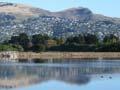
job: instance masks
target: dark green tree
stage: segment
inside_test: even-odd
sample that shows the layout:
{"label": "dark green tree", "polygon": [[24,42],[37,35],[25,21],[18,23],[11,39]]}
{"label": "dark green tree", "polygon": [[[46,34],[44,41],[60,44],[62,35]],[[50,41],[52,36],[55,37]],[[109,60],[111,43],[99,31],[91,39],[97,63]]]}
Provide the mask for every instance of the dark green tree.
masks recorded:
{"label": "dark green tree", "polygon": [[37,35],[33,35],[32,38],[33,45],[34,43],[35,45],[38,44],[44,44],[45,40],[48,40],[50,37],[48,35],[44,35],[38,34]]}
{"label": "dark green tree", "polygon": [[27,50],[28,46],[27,46],[29,42],[30,41],[28,36],[26,35],[28,34],[22,33],[19,35],[19,43],[22,47],[23,46],[24,49]]}
{"label": "dark green tree", "polygon": [[22,33],[20,34],[18,35],[20,36],[12,36],[10,41],[9,39],[9,43],[13,44],[20,45],[26,50],[27,50],[27,47],[29,46],[27,46],[29,42],[30,41],[28,36],[26,35],[28,34]]}
{"label": "dark green tree", "polygon": [[83,35],[80,35],[76,36],[67,38],[66,43],[69,44],[80,44],[78,45],[82,44],[85,44],[85,39]]}
{"label": "dark green tree", "polygon": [[97,44],[99,41],[96,35],[91,34],[87,34],[83,37],[85,38],[85,43],[88,44]]}

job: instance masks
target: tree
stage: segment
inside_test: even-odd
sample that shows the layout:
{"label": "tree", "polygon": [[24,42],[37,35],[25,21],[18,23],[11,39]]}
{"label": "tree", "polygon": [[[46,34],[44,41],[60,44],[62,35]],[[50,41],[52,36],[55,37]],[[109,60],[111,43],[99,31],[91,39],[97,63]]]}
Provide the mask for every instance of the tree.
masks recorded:
{"label": "tree", "polygon": [[80,44],[78,45],[82,44],[85,44],[85,40],[83,35],[80,35],[76,36],[67,38],[66,43],[69,44]]}
{"label": "tree", "polygon": [[28,34],[22,33],[20,34],[18,35],[20,36],[13,36],[12,35],[11,40],[9,40],[9,43],[13,44],[20,45],[26,50],[27,50],[29,41],[30,41],[28,36],[26,35]]}
{"label": "tree", "polygon": [[46,35],[36,34],[38,35],[33,35],[32,38],[33,45],[34,43],[35,45],[38,44],[44,44],[45,40],[48,40],[49,38],[50,37]]}
{"label": "tree", "polygon": [[119,42],[119,38],[112,34],[105,36],[103,40],[103,43],[106,44],[113,44]]}
{"label": "tree", "polygon": [[99,41],[96,35],[88,34],[84,36],[85,40],[85,43],[88,44],[97,44]]}
{"label": "tree", "polygon": [[67,45],[74,43],[74,41],[73,37],[68,37],[65,43],[65,44],[69,44]]}
{"label": "tree", "polygon": [[13,36],[12,36],[10,41],[9,39],[9,43],[15,44],[19,44],[19,36]]}
{"label": "tree", "polygon": [[74,41],[79,44],[85,44],[85,39],[83,35],[79,34],[78,36],[74,37]]}
{"label": "tree", "polygon": [[22,33],[19,35],[19,44],[21,45],[26,49],[27,49],[27,45],[29,42],[30,41],[28,36],[26,35],[28,34]]}

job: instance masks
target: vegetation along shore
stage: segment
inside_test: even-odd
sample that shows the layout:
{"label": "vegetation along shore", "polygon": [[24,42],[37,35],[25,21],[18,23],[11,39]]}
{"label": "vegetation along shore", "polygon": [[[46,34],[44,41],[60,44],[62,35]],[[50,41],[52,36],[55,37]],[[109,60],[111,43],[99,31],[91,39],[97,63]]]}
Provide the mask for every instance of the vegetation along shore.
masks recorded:
{"label": "vegetation along shore", "polygon": [[120,52],[120,38],[113,34],[107,35],[103,37],[98,37],[97,35],[93,34],[88,34],[90,33],[76,35],[65,38],[61,37],[62,38],[55,37],[51,37],[47,35],[37,34],[29,36],[27,34],[23,33],[20,33],[22,34],[16,36],[12,36],[9,40],[5,40],[4,42],[0,44],[0,51],[16,51],[33,52],[65,52]]}
{"label": "vegetation along shore", "polygon": [[51,36],[46,35],[38,34],[30,36],[24,33],[19,34],[21,35],[16,36],[12,36],[10,40],[7,40],[0,44],[0,58],[4,58],[19,59],[30,59],[28,58],[35,59],[62,59],[60,58],[67,59],[94,59],[107,58],[107,59],[111,58],[115,59],[116,58],[120,58],[120,39],[116,36],[112,34],[102,37],[104,38],[99,38],[95,35],[87,33],[85,34],[81,34],[65,38],[49,37]]}

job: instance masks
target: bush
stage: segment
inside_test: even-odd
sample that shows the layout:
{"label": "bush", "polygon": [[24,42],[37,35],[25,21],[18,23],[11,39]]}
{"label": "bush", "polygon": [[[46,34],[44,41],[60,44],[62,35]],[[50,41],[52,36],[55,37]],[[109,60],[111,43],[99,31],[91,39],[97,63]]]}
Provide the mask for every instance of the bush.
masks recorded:
{"label": "bush", "polygon": [[0,51],[24,51],[24,49],[19,45],[5,44],[7,45],[3,44],[0,44]]}
{"label": "bush", "polygon": [[106,44],[99,46],[97,50],[95,51],[104,52],[120,52],[120,43],[116,43],[112,44]]}

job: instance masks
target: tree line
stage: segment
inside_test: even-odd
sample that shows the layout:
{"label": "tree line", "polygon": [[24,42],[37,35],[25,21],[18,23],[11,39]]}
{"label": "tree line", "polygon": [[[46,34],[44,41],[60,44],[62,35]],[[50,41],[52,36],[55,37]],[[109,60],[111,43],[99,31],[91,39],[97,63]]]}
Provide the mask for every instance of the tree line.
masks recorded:
{"label": "tree line", "polygon": [[31,51],[35,52],[50,51],[60,51],[77,52],[120,52],[120,41],[119,37],[118,37],[113,34],[107,35],[101,40],[95,35],[91,34],[81,34],[74,36],[69,37],[65,39],[64,38],[52,37],[51,37],[47,35],[38,34],[30,36],[24,33],[22,33],[17,36],[12,36],[10,40],[4,41],[4,42],[0,44],[0,51]]}

